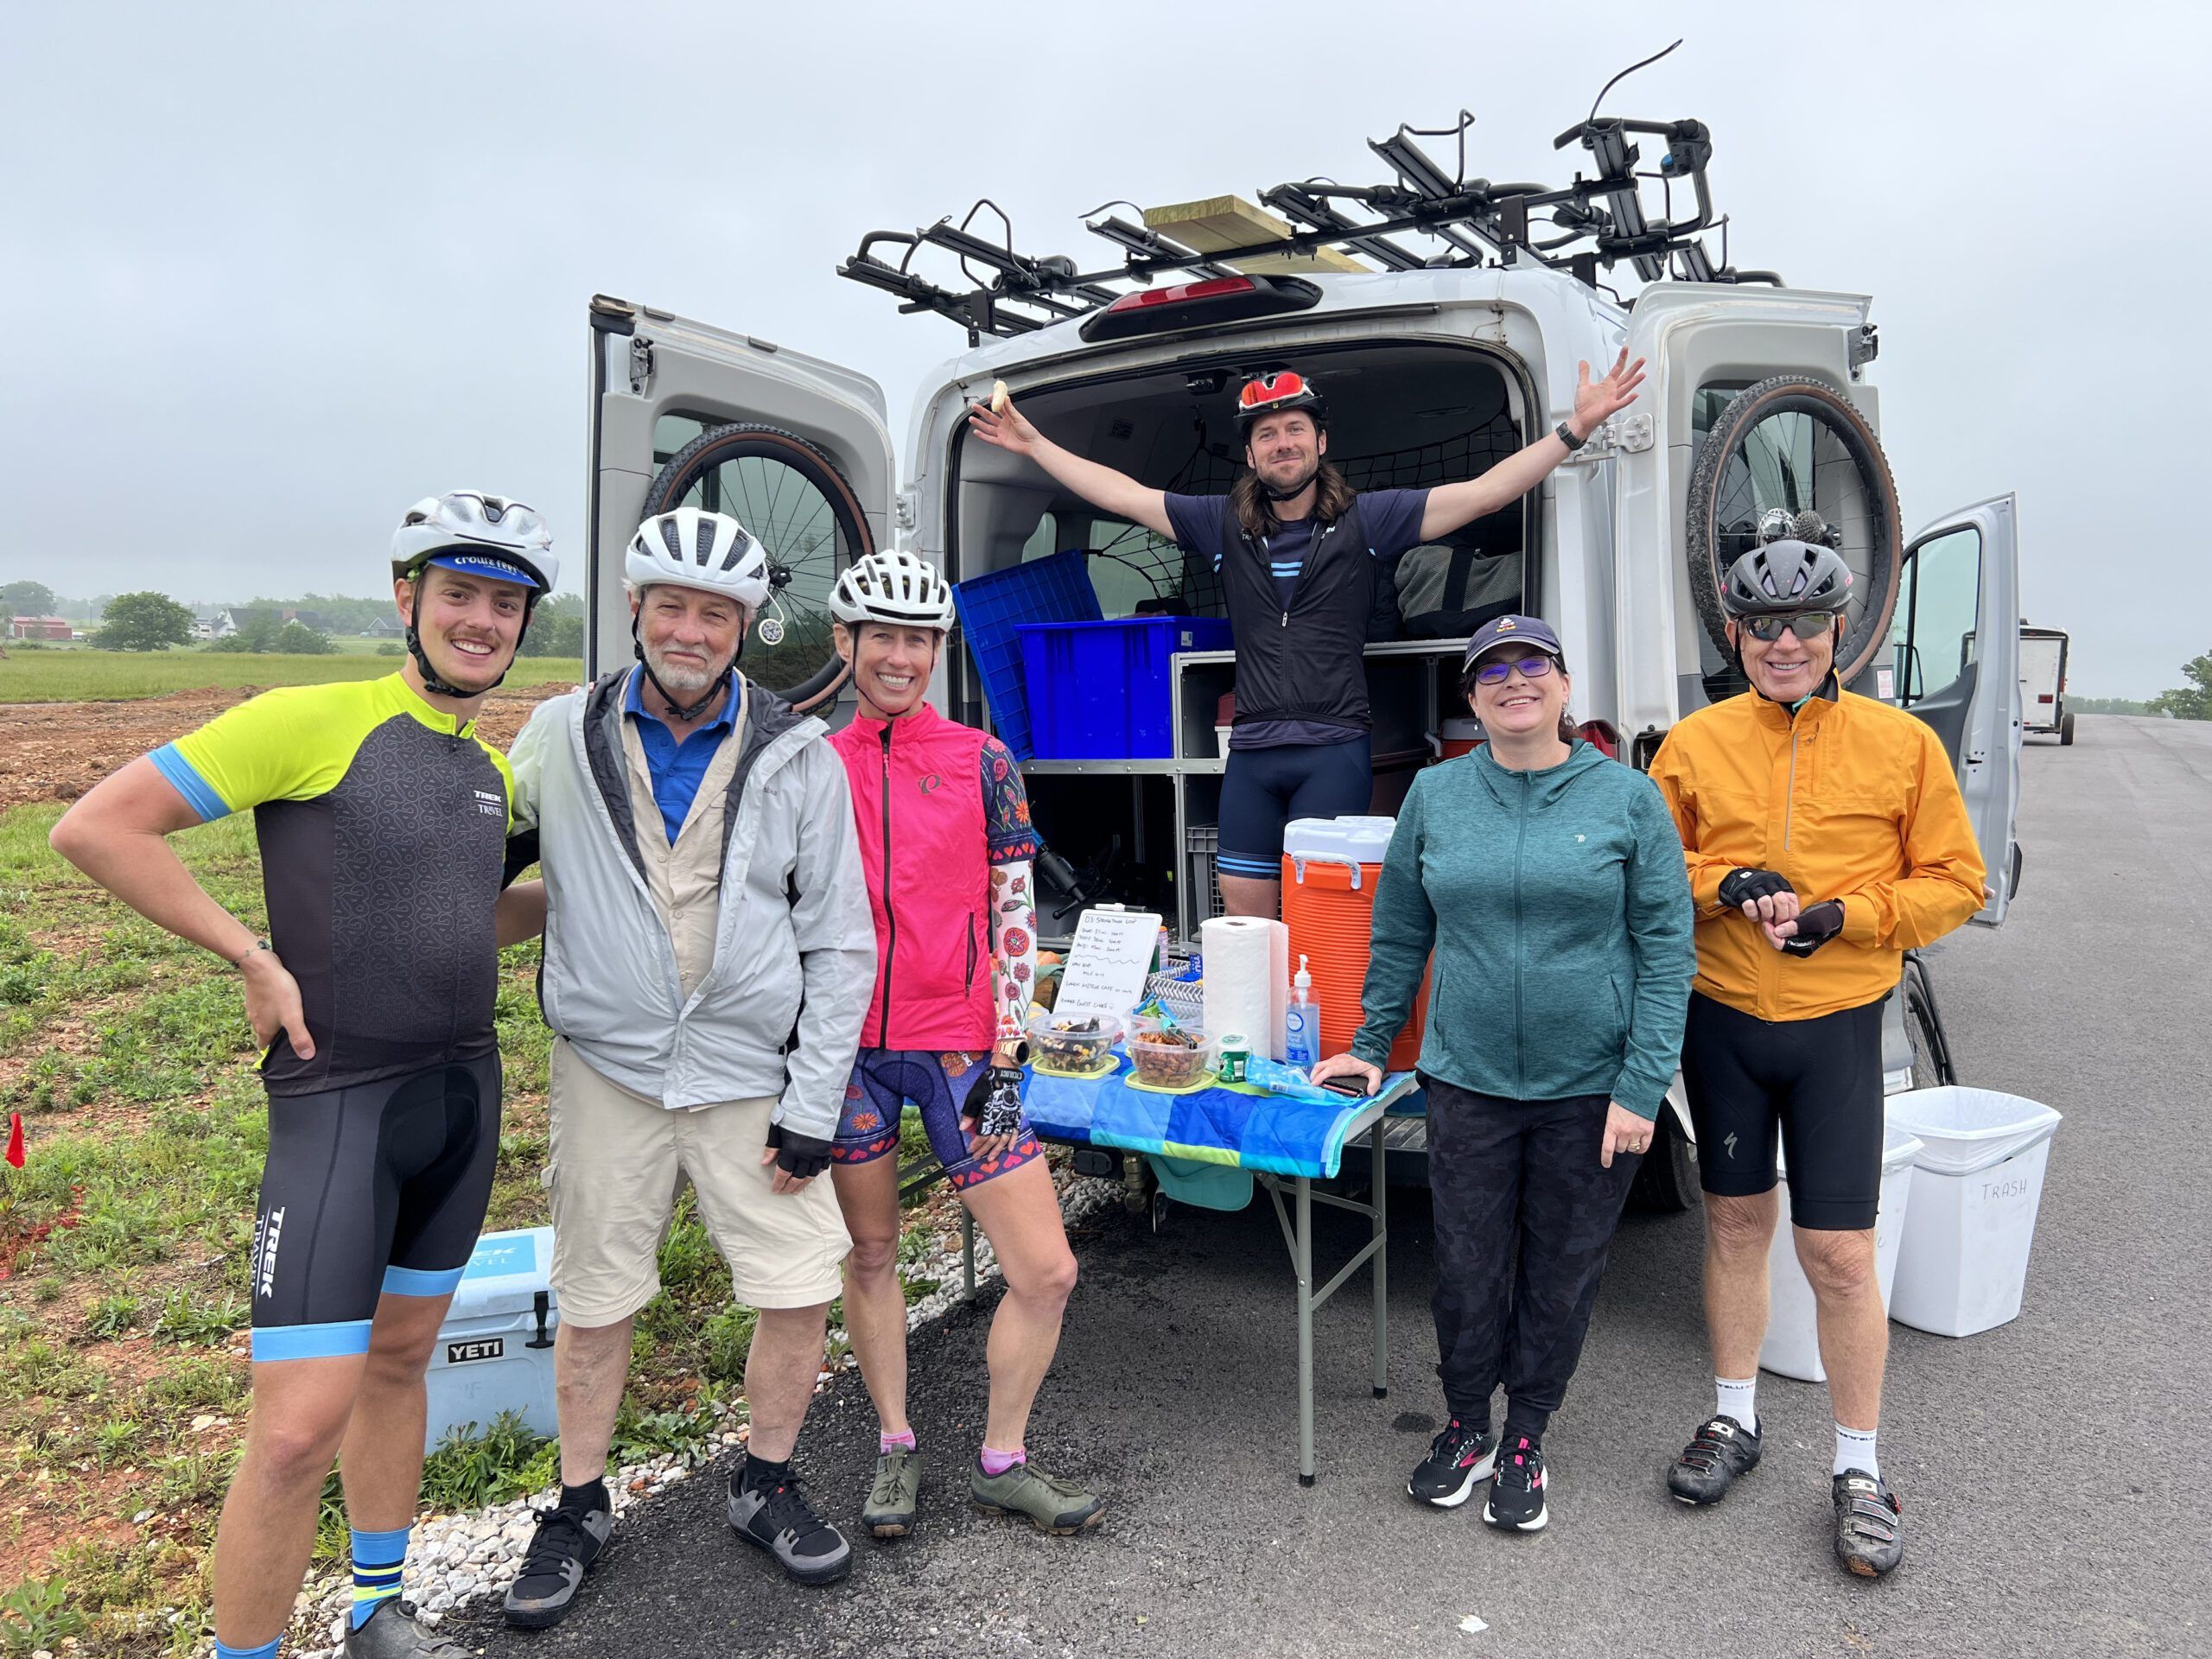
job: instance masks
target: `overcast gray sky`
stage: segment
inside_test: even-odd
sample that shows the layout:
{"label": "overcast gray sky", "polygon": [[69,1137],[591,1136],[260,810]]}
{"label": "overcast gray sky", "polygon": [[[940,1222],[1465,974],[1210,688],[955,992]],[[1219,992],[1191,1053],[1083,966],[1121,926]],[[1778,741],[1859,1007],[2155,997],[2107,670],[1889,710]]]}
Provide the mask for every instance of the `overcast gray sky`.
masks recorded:
{"label": "overcast gray sky", "polygon": [[1955,505],[2010,488],[2021,494],[2026,614],[2075,633],[2075,691],[2139,696],[2179,682],[2178,664],[2209,648],[2194,278],[2208,265],[2201,79],[2212,27],[2190,5],[1514,6],[1385,3],[1007,5],[905,6],[339,4],[39,4],[0,8],[0,292],[10,334],[0,365],[0,582],[29,575],[73,595],[156,586],[187,600],[378,589],[390,527],[415,497],[467,484],[535,501],[579,568],[583,534],[586,301],[601,290],[772,339],[873,373],[899,423],[925,371],[964,343],[953,327],[831,275],[863,230],[922,224],[988,193],[1009,209],[1028,251],[1077,249],[1078,213],[1106,200],[1178,200],[1316,174],[1380,179],[1365,138],[1477,111],[1469,172],[1497,179],[1567,176],[1549,138],[1582,116],[1612,72],[1683,34],[1687,44],[1608,99],[1611,112],[1707,120],[1736,263],[1876,297],[1885,436],[1910,531]]}

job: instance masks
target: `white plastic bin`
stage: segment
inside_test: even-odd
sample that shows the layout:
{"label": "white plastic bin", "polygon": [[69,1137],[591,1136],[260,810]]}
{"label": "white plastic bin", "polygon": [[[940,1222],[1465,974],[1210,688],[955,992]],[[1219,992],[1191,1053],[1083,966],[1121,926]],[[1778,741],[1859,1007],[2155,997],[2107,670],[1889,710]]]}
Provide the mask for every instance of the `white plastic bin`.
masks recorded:
{"label": "white plastic bin", "polygon": [[[1770,1258],[1770,1312],[1758,1363],[1764,1370],[1815,1383],[1827,1380],[1818,1348],[1815,1299],[1797,1257],[1785,1191],[1781,1197],[1783,1216],[1777,1228]],[[1923,1145],[1910,1131],[1892,1122],[1886,1127],[1876,1226],[1877,1280],[1886,1306],[1897,1277],[1901,1246],[1912,1195],[1914,1163]],[[1777,1151],[1777,1167],[1786,1168],[1786,1159]]]}
{"label": "white plastic bin", "polygon": [[480,1433],[503,1411],[516,1411],[531,1428],[550,1438],[558,1433],[552,1343],[560,1321],[550,1283],[553,1230],[548,1227],[486,1234],[480,1238],[454,1294],[429,1366],[425,1450],[435,1448],[450,1430],[473,1424]]}
{"label": "white plastic bin", "polygon": [[1891,1122],[1910,1129],[1925,1144],[1916,1161],[1912,1193],[1891,1313],[1894,1319],[1924,1332],[1955,1337],[1973,1334],[2008,1322],[2018,1314],[2050,1142],[2062,1115],[2044,1104],[1995,1090],[1943,1086],[1892,1096],[1888,1104]]}

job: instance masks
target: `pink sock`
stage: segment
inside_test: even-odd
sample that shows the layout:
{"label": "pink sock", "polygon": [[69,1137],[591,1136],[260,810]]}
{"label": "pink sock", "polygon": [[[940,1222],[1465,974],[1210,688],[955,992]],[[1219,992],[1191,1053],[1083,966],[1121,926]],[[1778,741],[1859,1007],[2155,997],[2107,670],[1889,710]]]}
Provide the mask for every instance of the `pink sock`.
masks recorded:
{"label": "pink sock", "polygon": [[984,1445],[981,1452],[981,1467],[987,1477],[997,1477],[1014,1466],[1026,1464],[1026,1452],[1019,1448],[1010,1452],[1001,1452]]}
{"label": "pink sock", "polygon": [[895,1451],[915,1451],[917,1445],[916,1436],[911,1428],[895,1435],[880,1431],[880,1455],[888,1454]]}

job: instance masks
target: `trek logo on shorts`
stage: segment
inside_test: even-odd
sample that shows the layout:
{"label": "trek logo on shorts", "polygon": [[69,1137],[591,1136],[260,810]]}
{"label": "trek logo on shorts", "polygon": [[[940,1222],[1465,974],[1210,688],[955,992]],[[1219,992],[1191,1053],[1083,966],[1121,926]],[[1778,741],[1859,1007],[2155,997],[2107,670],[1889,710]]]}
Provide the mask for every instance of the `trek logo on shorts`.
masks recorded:
{"label": "trek logo on shorts", "polygon": [[252,1249],[252,1258],[258,1295],[265,1298],[273,1296],[276,1260],[285,1210],[282,1205],[257,1218]]}
{"label": "trek logo on shorts", "polygon": [[480,814],[504,817],[505,814],[505,804],[503,797],[497,793],[479,789],[472,791]]}
{"label": "trek logo on shorts", "polygon": [[453,1365],[504,1357],[504,1337],[451,1341],[445,1344],[445,1363]]}

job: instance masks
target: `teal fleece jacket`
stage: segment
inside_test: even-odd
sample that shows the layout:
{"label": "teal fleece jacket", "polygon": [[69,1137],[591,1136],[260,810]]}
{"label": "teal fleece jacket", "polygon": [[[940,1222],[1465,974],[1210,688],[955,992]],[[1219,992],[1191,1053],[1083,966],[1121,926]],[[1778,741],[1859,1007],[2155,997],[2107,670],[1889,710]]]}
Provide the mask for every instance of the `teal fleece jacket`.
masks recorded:
{"label": "teal fleece jacket", "polygon": [[1353,1054],[1379,1066],[1408,1019],[1433,946],[1434,973],[1419,1065],[1423,1072],[1470,1090],[1521,1101],[1603,1094],[1643,1118],[1655,1118],[1676,1067],[1695,960],[1693,908],[1681,840],[1659,790],[1646,776],[1580,741],[1557,766],[1523,773],[1500,766],[1484,747],[1419,774],[1399,815],[1375,893],[1371,952]]}

